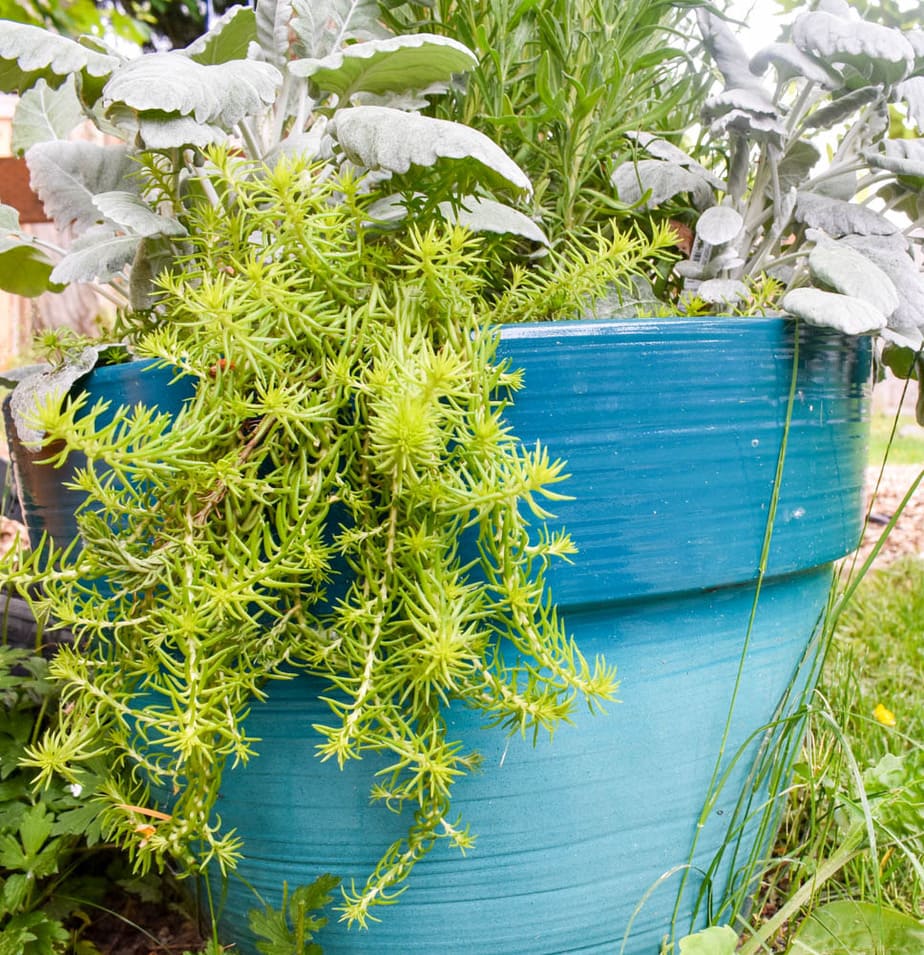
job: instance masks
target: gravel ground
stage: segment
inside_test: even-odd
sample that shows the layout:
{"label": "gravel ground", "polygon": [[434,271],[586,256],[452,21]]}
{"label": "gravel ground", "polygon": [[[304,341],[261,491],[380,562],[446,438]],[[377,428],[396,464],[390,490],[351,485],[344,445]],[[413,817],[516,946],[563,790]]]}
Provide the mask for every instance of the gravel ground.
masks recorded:
{"label": "gravel ground", "polygon": [[[899,509],[902,501],[909,490],[924,471],[917,465],[903,466],[890,466],[884,469],[870,468],[867,472],[867,499],[870,517],[860,549],[860,556],[865,559],[883,534],[889,521]],[[917,487],[884,542],[877,557],[876,566],[884,566],[903,556],[924,557],[924,480],[921,485]]]}

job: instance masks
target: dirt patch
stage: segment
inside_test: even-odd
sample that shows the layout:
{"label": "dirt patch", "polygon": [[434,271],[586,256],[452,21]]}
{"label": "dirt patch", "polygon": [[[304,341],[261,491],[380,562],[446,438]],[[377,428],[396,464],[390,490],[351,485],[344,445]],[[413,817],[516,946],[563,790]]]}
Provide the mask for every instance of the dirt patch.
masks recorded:
{"label": "dirt patch", "polygon": [[206,942],[195,923],[176,903],[165,899],[159,902],[143,902],[132,896],[118,894],[108,900],[109,912],[98,915],[83,933],[82,938],[93,943],[102,955],[182,955],[201,951]]}

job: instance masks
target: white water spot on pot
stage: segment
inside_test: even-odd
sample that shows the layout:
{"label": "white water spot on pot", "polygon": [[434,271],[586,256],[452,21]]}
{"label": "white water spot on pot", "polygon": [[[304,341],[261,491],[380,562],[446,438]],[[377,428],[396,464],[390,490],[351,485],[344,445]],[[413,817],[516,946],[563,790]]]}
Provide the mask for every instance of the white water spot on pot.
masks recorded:
{"label": "white water spot on pot", "polygon": [[760,443],[759,439],[755,438],[751,440],[751,445],[754,449],[758,447]]}

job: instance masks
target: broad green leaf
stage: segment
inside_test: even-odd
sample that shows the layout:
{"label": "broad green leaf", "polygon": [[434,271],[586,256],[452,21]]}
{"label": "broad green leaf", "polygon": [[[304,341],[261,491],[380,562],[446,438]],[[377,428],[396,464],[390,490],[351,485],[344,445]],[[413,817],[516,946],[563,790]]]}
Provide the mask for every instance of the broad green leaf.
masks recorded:
{"label": "broad green leaf", "polygon": [[110,75],[120,64],[120,58],[98,52],[68,38],[39,27],[3,20],[0,24],[0,91],[23,93],[34,86],[40,78],[57,87],[65,78],[81,73],[100,78]]}
{"label": "broad green leaf", "polygon": [[18,839],[9,834],[5,834],[0,837],[0,867],[15,870],[25,871],[26,856]]}
{"label": "broad green leaf", "polygon": [[875,903],[841,900],[826,904],[815,910],[802,924],[789,951],[789,955],[919,955],[924,949],[924,924],[907,915]]}
{"label": "broad green leaf", "polygon": [[257,114],[273,102],[282,79],[278,70],[271,65],[253,60],[238,60],[215,64],[201,64],[179,52],[172,51],[145,55],[129,63],[112,76],[103,89],[103,103],[107,110],[125,107],[141,115],[152,113],[161,115],[190,117],[199,123],[214,124],[229,129],[246,116]]}
{"label": "broad green leaf", "polygon": [[39,80],[33,88],[22,95],[17,105],[12,124],[12,149],[15,155],[21,155],[37,143],[64,139],[85,117],[76,93],[74,78],[70,77],[56,89],[52,89],[44,80]]}
{"label": "broad green leaf", "polygon": [[331,900],[330,892],[340,883],[338,878],[326,874],[318,877],[312,884],[299,886],[288,897],[287,886],[283,885],[283,900],[279,910],[268,906],[262,909],[251,909],[248,914],[250,929],[257,938],[256,948],[263,955],[289,955],[293,952],[302,952],[306,955],[321,955],[321,947],[315,943],[307,944],[318,930],[327,923],[328,918],[315,916],[310,913],[323,909]]}
{"label": "broad green leaf", "polygon": [[42,251],[30,243],[0,239],[0,288],[9,293],[29,298],[37,297],[47,291],[59,291],[62,289],[50,280],[54,264]]}
{"label": "broad green leaf", "polygon": [[670,161],[652,159],[623,163],[614,170],[610,180],[621,202],[634,206],[641,203],[643,209],[652,209],[679,195],[689,194],[696,208],[705,208],[715,200],[710,182],[697,171]]}
{"label": "broad green leaf", "polygon": [[734,930],[727,926],[713,926],[679,940],[679,955],[734,955],[737,946],[738,938]]}
{"label": "broad green leaf", "polygon": [[867,301],[888,318],[900,305],[898,292],[888,275],[868,258],[857,250],[829,241],[821,241],[813,248],[809,256],[809,268],[816,279],[832,290]]}
{"label": "broad green leaf", "polygon": [[283,70],[288,59],[290,23],[293,15],[293,5],[291,0],[262,0],[257,4],[256,19],[256,39],[268,62]]}
{"label": "broad green leaf", "polygon": [[23,845],[29,856],[36,856],[41,850],[51,833],[53,822],[53,816],[45,811],[44,804],[40,802],[30,808],[20,824],[20,836]]}
{"label": "broad green leaf", "polygon": [[107,226],[98,226],[87,231],[74,242],[66,255],[55,267],[51,275],[52,281],[64,284],[75,282],[108,281],[117,275],[132,261],[141,239],[138,235],[126,235]]}
{"label": "broad green leaf", "polygon": [[140,236],[150,237],[159,235],[168,236],[183,236],[187,234],[185,227],[175,218],[160,215],[156,212],[136,194],[123,191],[113,191],[94,196],[94,203],[106,219]]}
{"label": "broad green leaf", "polygon": [[886,318],[883,313],[864,300],[854,297],[812,288],[797,288],[787,293],[782,300],[782,307],[785,311],[814,325],[832,328],[849,335],[861,335],[878,331],[886,326]]}
{"label": "broad green leaf", "polygon": [[105,146],[84,142],[59,142],[39,143],[30,149],[26,157],[31,175],[32,186],[43,203],[47,213],[62,231],[74,227],[82,231],[100,222],[103,218],[92,200],[97,194],[117,190],[138,191],[135,176],[138,169],[125,146]]}
{"label": "broad green leaf", "polygon": [[485,232],[520,236],[543,246],[549,246],[549,240],[536,222],[523,213],[505,204],[486,198],[469,196],[462,199],[460,207],[447,203],[441,203],[439,208],[445,218],[475,232]]}
{"label": "broad green leaf", "polygon": [[413,166],[431,167],[444,160],[475,164],[481,171],[481,178],[526,193],[531,192],[531,185],[525,174],[509,156],[484,134],[464,125],[383,107],[364,106],[344,109],[336,113],[328,128],[349,159],[365,168],[403,174]]}
{"label": "broad green leaf", "polygon": [[884,790],[898,790],[908,783],[909,772],[907,762],[907,757],[887,753],[873,766],[866,769],[863,774],[863,781],[868,791],[872,792]]}
{"label": "broad green leaf", "polygon": [[64,835],[69,836],[73,835],[80,836],[90,847],[102,842],[102,816],[97,804],[89,802],[84,805],[59,812],[56,818],[52,834],[58,836]]}
{"label": "broad green leaf", "polygon": [[[208,32],[183,49],[183,53],[202,65],[217,64],[246,58],[250,43],[257,40],[256,16],[252,8],[244,6],[234,6],[214,23]],[[259,9],[263,9],[264,3],[260,2]]]}
{"label": "broad green leaf", "polygon": [[46,955],[61,951],[70,938],[70,934],[58,920],[49,917],[43,910],[19,913],[12,917],[0,932],[0,955]]}
{"label": "broad green leaf", "polygon": [[871,235],[891,235],[900,232],[899,226],[882,215],[864,206],[838,199],[815,195],[808,192],[799,192],[795,215],[797,219],[809,227],[819,229],[833,238],[852,234]]}
{"label": "broad green leaf", "polygon": [[696,222],[695,231],[698,237],[703,241],[712,246],[719,246],[732,241],[739,236],[744,226],[744,220],[738,212],[729,206],[715,206],[704,211]]}
{"label": "broad green leaf", "polygon": [[387,37],[391,34],[381,24],[379,4],[376,0],[293,0],[295,15],[291,25],[308,57],[321,58],[351,43]]}
{"label": "broad green leaf", "polygon": [[900,31],[869,21],[844,17],[825,11],[813,11],[797,16],[792,27],[792,42],[804,52],[816,56],[828,63],[849,63],[868,79],[890,83],[899,81],[912,70],[915,59],[914,49]]}
{"label": "broad green leaf", "polygon": [[0,911],[7,915],[20,911],[25,903],[30,889],[34,884],[34,879],[30,879],[25,873],[16,872],[9,875],[4,881],[0,895]]}
{"label": "broad green leaf", "polygon": [[916,378],[917,374],[916,358],[924,339],[918,341],[906,340],[894,335],[886,329],[881,333],[886,342],[881,352],[880,359],[883,365],[889,369],[897,378],[903,379]]}
{"label": "broad green leaf", "polygon": [[320,59],[305,59],[292,62],[288,67],[295,76],[310,77],[321,90],[337,94],[342,104],[346,102],[356,92],[380,93],[427,88],[433,84],[449,82],[454,74],[471,71],[477,64],[477,58],[467,47],[450,38],[428,34],[417,34],[354,44]]}

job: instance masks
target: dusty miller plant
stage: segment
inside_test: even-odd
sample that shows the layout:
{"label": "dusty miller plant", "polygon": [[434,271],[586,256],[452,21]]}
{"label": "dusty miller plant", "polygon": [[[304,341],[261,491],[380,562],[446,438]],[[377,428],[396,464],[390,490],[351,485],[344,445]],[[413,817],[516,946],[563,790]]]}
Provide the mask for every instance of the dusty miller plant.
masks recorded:
{"label": "dusty miller plant", "polygon": [[[74,282],[96,282],[107,297],[136,313],[151,309],[151,281],[184,246],[187,236],[181,210],[209,190],[208,171],[202,167],[202,150],[209,145],[231,143],[245,155],[271,165],[286,153],[325,159],[335,168],[352,163],[385,179],[419,167],[453,166],[460,181],[527,192],[531,187],[524,173],[488,138],[461,124],[422,117],[418,109],[476,65],[476,56],[459,42],[430,34],[395,36],[381,23],[377,1],[260,0],[255,9],[236,7],[187,48],[126,59],[90,37],[76,41],[31,25],[0,20],[0,89],[22,94],[14,119],[13,150],[25,155],[35,189],[58,228],[77,237],[69,249],[54,248],[21,230],[14,209],[0,206],[0,286],[18,294],[34,295]],[[531,220],[509,208],[497,209],[484,193],[465,208],[448,209],[446,214],[502,231],[518,228],[537,241],[542,237]],[[114,142],[70,141],[71,132],[86,120]],[[140,154],[156,155],[157,163],[142,170],[136,162]]]}
{"label": "dusty miller plant", "polygon": [[[901,374],[911,374],[924,337],[924,285],[919,266],[924,168],[924,31],[903,31],[863,20],[844,0],[821,0],[816,9],[797,15],[786,38],[749,58],[727,24],[711,12],[697,12],[704,41],[725,86],[706,101],[697,161],[674,144],[646,131],[632,135],[639,155],[616,170],[611,178],[619,197],[645,211],[668,208],[676,215],[692,214],[694,238],[689,258],[675,265],[686,301],[745,308],[757,282],[766,273],[779,285],[769,304],[813,323],[831,326],[851,334],[880,333],[888,360]],[[716,156],[724,162],[724,176],[716,176]]]}

